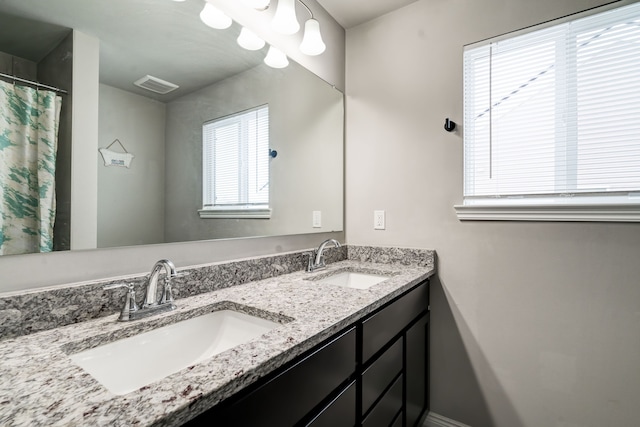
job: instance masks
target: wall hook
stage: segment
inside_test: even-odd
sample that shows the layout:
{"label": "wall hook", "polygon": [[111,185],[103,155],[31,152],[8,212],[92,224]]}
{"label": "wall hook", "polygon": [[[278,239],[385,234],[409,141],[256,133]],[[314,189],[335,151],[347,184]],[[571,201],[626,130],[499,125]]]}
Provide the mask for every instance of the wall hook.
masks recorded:
{"label": "wall hook", "polygon": [[444,129],[449,132],[452,132],[456,127],[456,123],[452,121],[448,118],[445,119]]}
{"label": "wall hook", "polygon": [[279,153],[275,150],[269,149],[269,156],[272,158],[276,158],[278,154]]}

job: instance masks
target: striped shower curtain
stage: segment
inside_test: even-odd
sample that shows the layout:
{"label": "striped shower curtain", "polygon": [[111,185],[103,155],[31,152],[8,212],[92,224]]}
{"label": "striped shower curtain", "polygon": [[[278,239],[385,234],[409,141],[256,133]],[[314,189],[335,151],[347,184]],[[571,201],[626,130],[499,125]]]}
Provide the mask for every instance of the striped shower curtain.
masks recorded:
{"label": "striped shower curtain", "polygon": [[53,245],[53,228],[55,220],[55,169],[60,109],[63,100],[54,92],[17,85],[0,81],[0,255],[20,254],[52,251]]}

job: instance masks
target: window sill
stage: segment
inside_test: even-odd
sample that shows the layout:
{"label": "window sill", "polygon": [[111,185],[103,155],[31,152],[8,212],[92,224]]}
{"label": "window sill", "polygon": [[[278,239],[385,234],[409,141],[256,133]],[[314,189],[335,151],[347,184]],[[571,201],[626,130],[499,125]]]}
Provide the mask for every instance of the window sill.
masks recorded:
{"label": "window sill", "polygon": [[614,204],[592,205],[513,205],[509,206],[501,205],[454,205],[458,219],[462,221],[472,220],[477,221],[553,221],[562,222],[566,221],[575,222],[640,222],[640,204]]}
{"label": "window sill", "polygon": [[271,219],[271,209],[267,208],[241,208],[235,209],[202,209],[198,211],[199,215],[201,219]]}

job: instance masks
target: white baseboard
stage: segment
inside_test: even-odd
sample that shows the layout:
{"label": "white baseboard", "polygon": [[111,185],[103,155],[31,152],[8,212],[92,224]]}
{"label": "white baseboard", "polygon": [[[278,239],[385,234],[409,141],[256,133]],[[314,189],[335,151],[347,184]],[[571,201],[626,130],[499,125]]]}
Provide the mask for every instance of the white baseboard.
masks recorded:
{"label": "white baseboard", "polygon": [[429,412],[423,424],[423,427],[472,427],[465,424],[459,422],[431,412]]}

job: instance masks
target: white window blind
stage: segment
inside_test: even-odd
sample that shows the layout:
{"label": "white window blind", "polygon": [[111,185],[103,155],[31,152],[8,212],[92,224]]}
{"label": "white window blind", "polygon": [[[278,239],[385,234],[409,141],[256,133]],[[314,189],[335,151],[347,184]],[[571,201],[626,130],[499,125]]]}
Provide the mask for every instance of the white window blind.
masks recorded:
{"label": "white window blind", "polygon": [[269,201],[269,122],[268,105],[267,105],[203,124],[203,210],[251,210],[268,209]]}
{"label": "white window blind", "polygon": [[464,205],[585,204],[590,205],[640,203],[640,2],[550,26],[531,29],[524,34],[465,47],[464,60]]}

